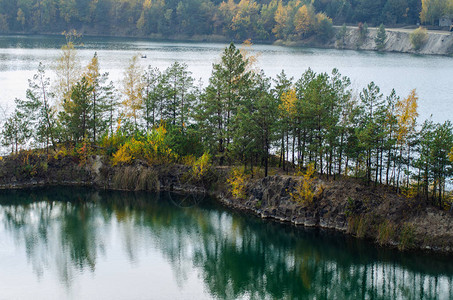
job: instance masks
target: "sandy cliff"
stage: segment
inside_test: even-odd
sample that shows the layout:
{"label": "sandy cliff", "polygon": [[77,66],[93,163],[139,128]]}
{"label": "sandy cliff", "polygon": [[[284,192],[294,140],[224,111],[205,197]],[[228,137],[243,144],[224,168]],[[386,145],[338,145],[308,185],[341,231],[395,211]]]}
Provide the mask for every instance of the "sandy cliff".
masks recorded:
{"label": "sandy cliff", "polygon": [[[449,55],[453,54],[453,33],[442,31],[428,31],[428,41],[423,45],[419,51],[415,51],[410,41],[410,34],[414,29],[386,29],[387,39],[383,51],[393,52],[412,53],[436,55]],[[361,42],[360,37],[357,27],[348,27],[345,39],[339,40],[335,37],[328,42],[325,46],[343,49],[372,50],[376,50],[375,38],[377,34],[377,28],[369,28],[367,37]],[[340,27],[335,27],[336,31],[340,30]]]}

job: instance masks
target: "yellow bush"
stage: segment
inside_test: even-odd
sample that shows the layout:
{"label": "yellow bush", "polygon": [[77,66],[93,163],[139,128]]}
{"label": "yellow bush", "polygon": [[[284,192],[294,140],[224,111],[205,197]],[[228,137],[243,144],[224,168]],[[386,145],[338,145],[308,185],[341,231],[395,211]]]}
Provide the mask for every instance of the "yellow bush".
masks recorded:
{"label": "yellow bush", "polygon": [[151,164],[157,164],[168,163],[176,160],[178,157],[176,153],[173,153],[173,151],[167,144],[165,140],[166,135],[167,131],[163,125],[162,125],[147,134],[145,144],[143,155],[146,160]]}
{"label": "yellow bush", "polygon": [[163,164],[175,161],[178,157],[168,146],[165,140],[166,130],[162,125],[160,127],[148,133],[145,137],[141,137],[137,139],[133,137],[124,142],[113,155],[112,163],[115,165],[119,163],[130,163],[136,159],[142,159],[146,161],[150,164]]}
{"label": "yellow bush", "polygon": [[428,39],[428,32],[426,28],[420,27],[416,29],[409,35],[409,36],[412,46],[416,51],[420,50],[421,47],[425,45]]}
{"label": "yellow bush", "polygon": [[244,170],[243,170],[239,168],[234,168],[230,177],[227,181],[230,184],[231,188],[231,193],[235,198],[240,199],[245,199],[246,197],[245,191],[247,180],[248,182],[249,176],[245,174]]}
{"label": "yellow bush", "polygon": [[311,204],[315,195],[312,187],[314,178],[313,175],[315,171],[313,163],[309,164],[305,173],[299,171],[297,175],[302,176],[302,180],[297,183],[294,189],[294,192],[290,193],[291,199],[296,202],[302,204]]}
{"label": "yellow bush", "polygon": [[133,159],[139,158],[144,151],[145,147],[145,144],[141,141],[136,140],[135,138],[131,138],[131,139],[127,141],[124,145],[126,145],[126,146],[129,151],[129,152]]}
{"label": "yellow bush", "polygon": [[413,185],[412,184],[409,188],[403,187],[401,187],[401,192],[404,197],[408,199],[412,199],[416,197],[417,195],[417,186]]}
{"label": "yellow bush", "polygon": [[202,156],[195,161],[192,166],[192,171],[194,176],[198,179],[202,178],[206,173],[210,167],[211,166],[210,162],[211,158],[210,154],[208,152],[204,152]]}
{"label": "yellow bush", "polygon": [[58,150],[54,156],[54,160],[55,159],[63,158],[69,155],[72,151],[72,149],[69,149],[63,145],[61,146],[60,146]]}
{"label": "yellow bush", "polygon": [[132,160],[132,155],[131,155],[129,150],[127,144],[122,145],[120,148],[117,152],[113,154],[112,165],[114,166],[118,164],[118,163],[122,163],[129,164]]}
{"label": "yellow bush", "polygon": [[193,166],[193,165],[197,159],[196,158],[194,155],[189,155],[181,157],[181,163],[184,165],[189,166]]}
{"label": "yellow bush", "polygon": [[126,137],[121,131],[118,131],[111,135],[104,135],[101,140],[100,143],[100,147],[104,148],[109,156],[113,151],[117,151],[121,145],[125,143],[127,139],[127,135]]}

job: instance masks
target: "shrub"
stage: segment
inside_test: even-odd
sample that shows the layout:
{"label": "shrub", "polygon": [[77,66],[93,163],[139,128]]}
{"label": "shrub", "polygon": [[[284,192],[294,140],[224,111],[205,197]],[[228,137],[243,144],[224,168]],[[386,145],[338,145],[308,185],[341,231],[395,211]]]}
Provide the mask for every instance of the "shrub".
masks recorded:
{"label": "shrub", "polygon": [[346,207],[345,212],[346,217],[350,217],[350,216],[354,215],[355,209],[356,209],[355,200],[350,197],[347,198],[347,203]]}
{"label": "shrub", "polygon": [[181,157],[180,161],[183,165],[190,166],[192,167],[195,162],[198,159],[193,155],[187,155],[182,157]]}
{"label": "shrub", "polygon": [[231,186],[231,190],[230,191],[233,196],[234,197],[238,199],[245,199],[246,197],[245,191],[247,180],[248,182],[249,176],[245,174],[244,170],[240,168],[234,168],[230,177],[227,181],[230,185]]}
{"label": "shrub", "polygon": [[365,23],[359,22],[358,25],[358,35],[359,37],[356,43],[356,47],[358,48],[366,41],[368,34],[368,26],[366,22]]}
{"label": "shrub", "polygon": [[137,159],[145,160],[149,164],[163,164],[172,162],[177,160],[178,157],[168,145],[166,138],[166,129],[162,126],[161,126],[145,134],[135,134],[137,135],[125,141],[113,155],[112,162],[113,165],[122,164],[128,164]]}
{"label": "shrub", "polygon": [[75,151],[74,146],[71,144],[66,144],[68,145],[61,144],[63,145],[59,145],[58,149],[56,150],[54,155],[53,157],[55,160],[60,159],[73,154]]}
{"label": "shrub", "polygon": [[195,178],[199,180],[200,179],[206,174],[211,166],[211,157],[209,153],[205,152],[202,156],[195,161],[192,166],[192,172]]}
{"label": "shrub", "polygon": [[296,174],[303,177],[302,180],[297,183],[293,191],[295,192],[289,193],[292,200],[298,203],[303,204],[311,204],[315,195],[313,189],[313,182],[314,178],[313,175],[315,171],[313,163],[310,163],[307,168],[305,174],[300,171]]}
{"label": "shrub", "polygon": [[400,250],[406,250],[410,249],[414,247],[415,239],[414,229],[412,225],[408,223],[404,223],[400,231],[400,234],[398,248]]}
{"label": "shrub", "polygon": [[384,25],[382,23],[378,28],[376,37],[375,38],[375,42],[377,50],[382,51],[384,48],[387,37]]}
{"label": "shrub", "polygon": [[417,191],[419,187],[416,185],[412,185],[412,184],[408,187],[401,187],[401,194],[407,199],[414,199],[417,195]]}
{"label": "shrub", "polygon": [[123,131],[119,130],[117,130],[114,134],[110,135],[107,134],[107,133],[102,136],[100,144],[100,147],[104,148],[107,155],[111,155],[114,153],[126,142],[127,138]]}
{"label": "shrub", "polygon": [[364,215],[363,214],[360,218],[360,219],[357,226],[356,236],[359,238],[364,238],[366,235],[368,231],[370,222],[368,218]]}
{"label": "shrub", "polygon": [[344,25],[337,31],[336,38],[337,42],[337,46],[341,46],[341,48],[343,48],[345,44],[345,39],[347,35],[348,30],[346,24],[342,24]]}
{"label": "shrub", "polygon": [[366,22],[365,23],[359,22],[358,25],[359,38],[361,42],[364,42],[366,40],[368,33],[368,26]]}
{"label": "shrub", "polygon": [[79,145],[77,145],[76,149],[75,149],[80,162],[79,164],[80,166],[85,165],[87,161],[89,156],[93,154],[93,150],[86,136],[83,140]]}
{"label": "shrub", "polygon": [[423,47],[427,41],[428,37],[427,29],[422,27],[419,27],[410,34],[410,40],[411,44],[415,51],[417,51],[421,49],[421,47]]}
{"label": "shrub", "polygon": [[114,166],[118,164],[123,164],[121,163],[127,164],[131,163],[132,159],[131,151],[130,150],[128,147],[128,143],[125,143],[119,148],[117,152],[113,154],[112,165]]}
{"label": "shrub", "polygon": [[378,242],[381,246],[387,244],[393,239],[394,239],[395,231],[395,226],[388,220],[386,220],[380,224],[378,228],[378,235],[377,240]]}

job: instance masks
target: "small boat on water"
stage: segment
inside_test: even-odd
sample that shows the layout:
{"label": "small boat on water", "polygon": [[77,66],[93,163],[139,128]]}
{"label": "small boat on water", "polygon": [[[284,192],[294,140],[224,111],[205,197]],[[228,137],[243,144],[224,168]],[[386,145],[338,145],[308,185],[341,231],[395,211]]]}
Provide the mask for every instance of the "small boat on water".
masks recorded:
{"label": "small boat on water", "polygon": [[141,55],[141,58],[145,58],[143,59],[147,58],[147,55]]}

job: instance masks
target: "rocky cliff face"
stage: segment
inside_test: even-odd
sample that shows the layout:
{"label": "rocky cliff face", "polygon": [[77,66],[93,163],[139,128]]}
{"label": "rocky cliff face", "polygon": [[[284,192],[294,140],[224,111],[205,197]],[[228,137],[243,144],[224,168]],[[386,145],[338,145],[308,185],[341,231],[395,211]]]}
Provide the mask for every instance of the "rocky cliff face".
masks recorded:
{"label": "rocky cliff face", "polygon": [[296,203],[289,194],[300,181],[301,177],[289,176],[271,176],[266,178],[253,181],[248,184],[245,200],[238,200],[224,195],[221,199],[225,204],[236,208],[250,211],[262,218],[267,218],[299,225],[333,229],[360,237],[373,239],[382,245],[396,246],[401,249],[426,249],[447,252],[453,252],[453,216],[448,212],[439,210],[419,200],[405,198],[396,194],[387,187],[381,186],[365,185],[362,181],[350,178],[333,180],[323,179],[317,179],[314,184],[315,196],[313,203],[309,204]]}
{"label": "rocky cliff face", "polygon": [[[409,53],[443,55],[449,55],[453,54],[453,34],[443,31],[429,31],[428,35],[428,39],[419,51],[415,51],[410,41],[410,33],[414,30],[410,29],[386,29],[386,33],[387,37],[383,51]],[[377,33],[377,28],[370,28],[367,36],[364,40],[360,40],[360,36],[357,28],[348,27],[346,35],[344,39],[338,40],[334,38],[328,44],[328,46],[342,49],[367,50],[376,50],[375,40]],[[340,28],[336,28],[337,32]]]}
{"label": "rocky cliff face", "polygon": [[[394,52],[430,55],[453,55],[453,33],[445,31],[428,31],[428,38],[425,44],[417,51],[413,47],[410,41],[410,34],[415,29],[386,29],[386,34],[387,38],[384,47],[381,51],[388,52]],[[276,44],[291,46],[311,46],[323,48],[330,48],[356,50],[369,50],[373,51],[377,50],[375,40],[377,33],[377,28],[369,28],[367,36],[362,40],[357,27],[347,27],[346,33],[344,38],[338,38],[337,34],[342,28],[337,26],[334,27],[335,33],[331,39],[323,43],[317,41],[315,37],[300,41],[295,42],[281,41],[277,41]]]}
{"label": "rocky cliff face", "polygon": [[172,165],[150,166],[138,161],[132,165],[112,167],[108,161],[98,156],[94,156],[82,163],[70,157],[56,159],[35,155],[21,155],[0,160],[0,189],[18,188],[53,184],[66,185],[70,184],[94,186],[105,189],[139,191],[173,191],[189,193],[209,193],[228,206],[247,211],[260,217],[293,224],[297,226],[307,226],[333,229],[360,237],[373,239],[382,245],[396,246],[402,249],[425,249],[453,253],[453,214],[440,210],[420,200],[408,199],[397,194],[388,187],[367,185],[359,179],[345,178],[316,178],[312,186],[315,196],[311,203],[299,203],[290,196],[303,178],[295,176],[276,175],[252,180],[247,183],[243,199],[232,198],[226,179],[230,176],[230,167],[214,167],[202,179],[191,176],[190,167],[181,165]]}

